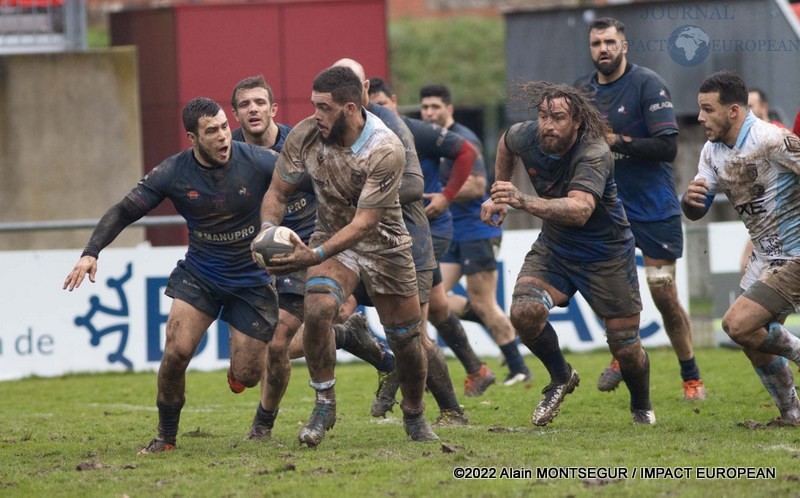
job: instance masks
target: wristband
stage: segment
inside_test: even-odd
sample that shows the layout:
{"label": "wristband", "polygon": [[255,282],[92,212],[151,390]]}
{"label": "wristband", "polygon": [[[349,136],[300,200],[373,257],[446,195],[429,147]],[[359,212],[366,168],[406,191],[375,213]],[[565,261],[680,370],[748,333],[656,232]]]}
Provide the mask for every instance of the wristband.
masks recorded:
{"label": "wristband", "polygon": [[325,252],[323,246],[319,246],[313,250],[318,257],[320,263],[324,261],[325,259]]}
{"label": "wristband", "polygon": [[266,221],[261,224],[261,231],[276,226],[276,225],[268,221]]}

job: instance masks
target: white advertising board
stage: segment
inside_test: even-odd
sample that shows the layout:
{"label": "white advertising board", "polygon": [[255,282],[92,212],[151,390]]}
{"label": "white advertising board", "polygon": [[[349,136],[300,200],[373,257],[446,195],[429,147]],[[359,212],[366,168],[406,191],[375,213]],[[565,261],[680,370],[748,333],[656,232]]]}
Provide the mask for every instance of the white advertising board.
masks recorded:
{"label": "white advertising board", "polygon": [[[165,326],[171,300],[163,294],[170,273],[186,249],[178,247],[159,248],[143,247],[104,250],[100,257],[96,283],[86,282],[72,293],[61,290],[64,279],[78,258],[80,251],[66,250],[0,252],[0,264],[7,278],[0,288],[0,300],[3,318],[0,328],[0,380],[19,378],[32,375],[53,376],[74,372],[135,371],[157,370],[163,349]],[[559,334],[562,347],[575,351],[583,351],[606,346],[602,326],[583,299],[577,296],[568,307],[552,309],[551,321]],[[499,259],[501,265],[499,299],[507,313],[510,305],[516,275],[531,244],[539,234],[534,230],[505,231]],[[224,322],[218,321],[212,325],[189,368],[204,370],[223,369],[229,364],[228,330]],[[659,316],[646,289],[643,268],[640,267],[639,277],[644,307],[641,323],[641,334],[645,345],[669,344]],[[485,330],[477,324],[464,322],[475,351],[481,356],[499,355],[499,350]],[[681,259],[678,266],[679,295],[683,304],[687,306],[686,269]],[[371,327],[377,336],[384,337],[375,310],[367,310]],[[339,360],[353,359],[348,354],[342,353]],[[435,338],[435,329],[429,326],[429,333]]]}

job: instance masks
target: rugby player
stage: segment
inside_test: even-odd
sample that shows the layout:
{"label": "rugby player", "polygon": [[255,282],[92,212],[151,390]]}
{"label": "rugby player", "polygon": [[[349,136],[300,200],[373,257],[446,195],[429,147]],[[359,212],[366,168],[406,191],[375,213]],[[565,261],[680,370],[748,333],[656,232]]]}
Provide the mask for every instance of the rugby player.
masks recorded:
{"label": "rugby player", "polygon": [[714,73],[701,84],[698,96],[699,113],[698,120],[703,126],[708,140],[701,151],[697,175],[689,184],[681,203],[684,214],[691,220],[698,220],[707,213],[716,194],[722,192],[727,196],[747,228],[753,245],[753,252],[740,283],[742,293],[733,303],[723,316],[722,327],[731,339],[741,346],[764,386],[772,397],[780,413],[779,424],[797,425],[800,421],[800,404],[795,389],[792,368],[788,360],[800,365],[800,341],[782,325],[787,315],[796,311],[800,305],[800,227],[798,220],[800,201],[797,194],[800,183],[800,138],[789,131],[759,119],[748,108],[748,90],[742,78],[734,72],[725,70]]}
{"label": "rugby player", "polygon": [[[511,320],[523,342],[544,364],[551,379],[532,415],[532,424],[539,426],[547,425],[558,414],[564,398],[578,386],[580,379],[575,369],[567,363],[559,346],[557,333],[548,321],[550,308],[567,305],[574,292],[580,292],[595,312],[604,320],[608,345],[618,362],[631,397],[630,408],[634,423],[651,425],[656,422],[649,396],[649,361],[639,339],[639,318],[642,307],[639,293],[632,234],[621,202],[617,196],[613,173],[613,157],[604,139],[605,125],[586,94],[569,86],[538,81],[521,86],[522,96],[530,107],[539,111],[537,120],[515,124],[499,139],[496,163],[496,180],[491,189],[491,198],[483,204],[482,219],[493,226],[502,223],[510,206],[542,219],[544,228],[526,256],[515,286],[511,309]],[[524,195],[510,181],[517,158],[521,161],[538,196]]]}
{"label": "rugby player", "polygon": [[[671,163],[677,155],[678,129],[669,92],[663,79],[652,70],[628,62],[624,23],[612,18],[599,18],[589,25],[590,54],[596,70],[581,77],[574,85],[593,89],[595,104],[610,128],[606,130],[605,138],[615,158],[614,171],[618,192],[633,232],[635,243],[643,252],[647,284],[679,363],[684,400],[704,400],[707,392],[694,356],[689,316],[679,302],[675,280],[676,270],[675,263],[683,254],[683,237],[680,208]],[[622,380],[618,362],[612,358],[612,362],[600,376],[597,386],[600,391],[613,391]]]}

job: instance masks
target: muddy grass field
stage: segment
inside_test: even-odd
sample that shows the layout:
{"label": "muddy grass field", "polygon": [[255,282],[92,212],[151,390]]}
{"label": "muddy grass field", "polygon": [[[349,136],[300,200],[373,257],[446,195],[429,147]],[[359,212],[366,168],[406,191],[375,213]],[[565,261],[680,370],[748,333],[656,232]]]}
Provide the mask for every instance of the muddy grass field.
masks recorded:
{"label": "muddy grass field", "polygon": [[[405,437],[398,410],[385,419],[371,419],[369,409],[377,378],[372,368],[361,364],[341,365],[337,370],[338,423],[316,450],[299,446],[297,432],[312,410],[313,398],[304,364],[297,364],[270,443],[243,442],[259,398],[255,389],[236,396],[228,391],[224,372],[189,372],[177,451],[139,457],[136,452],[156,434],[155,374],[105,374],[0,382],[0,496],[354,496],[800,496],[800,428],[769,428],[764,425],[778,414],[742,352],[725,349],[698,350],[698,362],[710,395],[706,402],[683,402],[677,360],[670,350],[651,350],[651,391],[658,422],[654,427],[632,426],[625,389],[601,394],[594,385],[609,356],[604,352],[567,355],[582,377],[581,385],[566,399],[559,416],[545,428],[531,426],[529,418],[546,382],[544,370],[534,357],[525,357],[535,376],[530,383],[511,387],[493,386],[480,398],[460,398],[472,422],[469,427],[437,429],[441,443],[413,444]],[[460,395],[465,373],[453,359],[449,365]],[[434,400],[426,395],[427,416],[431,421],[438,415]],[[490,367],[500,374],[505,370],[489,358]]]}

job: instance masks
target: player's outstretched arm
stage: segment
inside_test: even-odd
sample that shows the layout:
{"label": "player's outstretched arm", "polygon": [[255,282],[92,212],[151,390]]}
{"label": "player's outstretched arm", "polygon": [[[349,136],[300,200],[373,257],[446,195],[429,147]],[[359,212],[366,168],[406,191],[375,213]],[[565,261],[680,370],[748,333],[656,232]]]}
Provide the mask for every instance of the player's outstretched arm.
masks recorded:
{"label": "player's outstretched arm", "polygon": [[75,288],[79,287],[87,275],[93,284],[95,281],[95,276],[97,269],[97,258],[87,255],[81,257],[71,272],[67,276],[64,282],[62,289],[71,291]]}
{"label": "player's outstretched arm", "polygon": [[567,197],[548,199],[522,194],[511,182],[503,181],[496,181],[491,190],[491,199],[496,205],[505,204],[545,220],[571,226],[583,226],[591,216],[596,204],[594,196],[590,193],[579,190],[572,190],[568,192]]}
{"label": "player's outstretched arm", "polygon": [[138,206],[126,197],[121,201],[110,208],[102,217],[95,228],[78,262],[65,280],[62,289],[71,291],[79,286],[88,274],[90,281],[94,283],[97,269],[97,260],[100,251],[113,241],[123,229],[146,214],[147,210]]}

